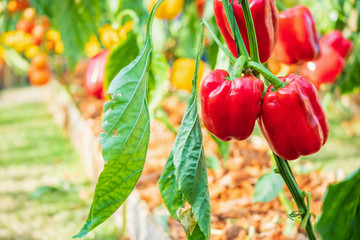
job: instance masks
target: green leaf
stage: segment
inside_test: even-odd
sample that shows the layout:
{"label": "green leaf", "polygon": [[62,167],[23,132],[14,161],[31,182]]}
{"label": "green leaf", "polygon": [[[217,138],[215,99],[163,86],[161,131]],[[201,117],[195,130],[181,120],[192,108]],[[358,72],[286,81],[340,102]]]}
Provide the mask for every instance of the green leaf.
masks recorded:
{"label": "green leaf", "polygon": [[283,180],[279,173],[278,175],[273,169],[268,173],[263,175],[258,181],[255,186],[255,190],[253,198],[254,203],[261,202],[268,202],[274,199],[279,193],[283,188],[284,181]]}
{"label": "green leaf", "polygon": [[5,50],[5,61],[6,63],[16,74],[24,76],[27,76],[27,72],[30,64],[29,63],[29,62],[13,49],[8,47],[6,47]]}
{"label": "green leaf", "polygon": [[83,55],[85,45],[91,36],[97,33],[97,29],[99,25],[101,13],[101,6],[100,1],[94,0],[79,1],[69,0],[58,1],[38,0],[32,2],[37,10],[41,13],[46,14],[50,18],[52,26],[61,33],[61,39],[64,45],[64,53],[68,60],[71,68],[73,68]]}
{"label": "green leaf", "polygon": [[[128,65],[133,59],[137,57],[139,53],[139,49],[136,40],[136,35],[131,32],[127,37],[125,41],[115,48],[113,48],[110,52],[106,66],[105,70],[104,83],[104,88],[107,89],[109,88],[111,81],[115,78],[119,71],[119,69],[121,69]],[[121,59],[121,61],[118,60]]]}
{"label": "green leaf", "polygon": [[140,176],[144,166],[149,141],[150,129],[150,119],[147,100],[147,78],[151,62],[152,45],[151,38],[151,25],[154,15],[156,9],[163,0],[160,0],[155,6],[151,15],[148,21],[146,42],[138,57],[127,66],[121,70],[111,83],[108,92],[112,100],[104,104],[104,114],[102,126],[105,132],[100,134],[100,141],[102,148],[102,153],[106,163],[103,170],[100,175],[95,189],[95,193],[87,221],[79,233],[73,238],[79,238],[83,237],[90,231],[110,217],[121,205],[127,198],[135,186]]}
{"label": "green leaf", "polygon": [[317,223],[316,227],[322,238],[328,240],[334,240],[345,239],[352,240],[359,239],[360,233],[360,189],[359,185],[360,181],[360,168],[357,171],[345,180],[343,182],[329,186],[326,192],[322,209],[322,213]]}
{"label": "green leaf", "polygon": [[195,239],[197,240],[210,238],[210,202],[208,188],[206,164],[205,156],[203,146],[203,139],[197,106],[197,95],[196,91],[197,87],[198,69],[202,47],[203,33],[203,28],[202,28],[197,57],[196,69],[193,81],[193,85],[192,94],[187,106],[181,125],[169,157],[158,184],[162,198],[171,215],[181,223],[189,239]]}

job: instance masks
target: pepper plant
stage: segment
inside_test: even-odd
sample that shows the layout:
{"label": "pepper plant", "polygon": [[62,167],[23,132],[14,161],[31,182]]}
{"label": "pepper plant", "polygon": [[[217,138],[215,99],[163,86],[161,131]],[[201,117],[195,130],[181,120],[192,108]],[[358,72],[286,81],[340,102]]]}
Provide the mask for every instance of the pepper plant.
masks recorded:
{"label": "pepper plant", "polygon": [[[301,227],[306,230],[309,239],[317,239],[310,213],[310,201],[311,195],[300,190],[288,162],[302,155],[308,155],[317,151],[325,144],[329,130],[324,112],[321,106],[316,89],[310,82],[301,76],[291,75],[280,79],[275,76],[260,63],[267,60],[273,50],[277,37],[277,14],[274,0],[258,1],[269,6],[271,10],[271,25],[264,19],[254,22],[253,15],[248,0],[231,1],[227,0],[214,0],[214,10],[218,25],[231,51],[222,45],[207,20],[201,22],[200,41],[198,47],[196,64],[191,95],[171,152],[159,181],[158,186],[163,200],[172,217],[181,223],[189,239],[210,239],[211,232],[210,215],[210,201],[207,178],[206,164],[198,105],[198,73],[203,43],[204,25],[208,28],[215,41],[224,52],[233,65],[230,76],[225,70],[215,70],[205,77],[201,85],[200,93],[203,119],[208,130],[221,140],[229,141],[232,137],[238,140],[245,139],[252,133],[256,119],[272,150],[276,167],[273,172],[280,174],[294,199],[299,210],[288,215],[301,218]],[[105,165],[96,185],[94,198],[87,221],[81,230],[75,237],[79,239],[110,217],[124,202],[135,186],[143,169],[149,142],[150,128],[150,117],[148,99],[148,78],[153,57],[152,36],[152,23],[156,10],[164,0],[159,0],[154,7],[148,20],[145,44],[137,57],[128,65],[121,70],[111,82],[108,91],[110,99],[104,106],[104,116],[102,124],[103,132],[100,137]],[[267,24],[268,35],[263,39],[262,32],[256,31],[256,26],[266,27],[262,24]],[[287,119],[290,109],[295,111],[296,119]],[[233,95],[231,99],[225,100],[230,91]],[[238,18],[239,14],[245,19],[242,23]],[[302,131],[292,131],[300,125]],[[225,123],[229,129],[220,128]],[[259,5],[263,12],[266,7]]]}

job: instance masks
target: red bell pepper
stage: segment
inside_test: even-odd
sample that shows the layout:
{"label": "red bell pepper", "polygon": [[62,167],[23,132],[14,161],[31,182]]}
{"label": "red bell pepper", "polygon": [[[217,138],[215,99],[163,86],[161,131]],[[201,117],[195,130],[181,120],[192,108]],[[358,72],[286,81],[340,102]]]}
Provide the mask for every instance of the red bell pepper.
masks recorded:
{"label": "red bell pepper", "polygon": [[279,61],[289,65],[291,64],[295,64],[313,60],[319,57],[320,53],[319,39],[319,35],[316,29],[315,21],[311,13],[307,7],[301,5],[293,7],[279,13],[279,31],[278,40],[275,49],[275,56]]}
{"label": "red bell pepper", "polygon": [[338,52],[328,45],[321,42],[320,45],[321,50],[321,54],[319,58],[313,61],[308,62],[303,64],[300,70],[300,74],[308,79],[315,85],[318,90],[323,83],[331,83],[335,82],[344,69],[345,65],[344,59]]}
{"label": "red bell pepper", "polygon": [[346,58],[346,57],[352,48],[353,47],[353,43],[352,41],[345,38],[344,37],[340,31],[336,30],[333,31],[327,34],[322,38],[321,42],[330,46],[335,50],[344,58]]}
{"label": "red bell pepper", "polygon": [[278,79],[284,82],[289,82],[286,86],[274,91],[272,85],[268,88],[263,100],[262,108],[262,112],[258,120],[259,125],[262,132],[273,151],[281,157],[288,160],[293,160],[298,158],[303,155],[309,155],[319,151],[322,146],[326,143],[329,130],[328,123],[324,112],[316,89],[310,82],[303,77],[292,74]]}
{"label": "red bell pepper", "polygon": [[244,140],[250,136],[254,128],[255,122],[259,115],[261,110],[261,102],[264,85],[262,81],[251,75],[236,78],[232,81],[227,79],[230,77],[226,70],[212,70],[202,81],[200,91],[203,121],[207,129],[218,138],[224,141],[228,141],[233,138],[237,140]]}
{"label": "red bell pepper", "polygon": [[104,98],[103,88],[103,84],[105,72],[105,67],[107,62],[108,54],[109,56],[109,51],[108,49],[104,49],[99,53],[95,56],[90,59],[87,67],[85,76],[84,85],[86,92],[90,95],[94,96],[98,98]]}
{"label": "red bell pepper", "polygon": [[[254,23],[259,51],[260,61],[263,63],[269,59],[274,49],[278,33],[278,16],[275,0],[249,0],[249,4]],[[225,11],[222,4],[222,0],[214,0],[213,6],[217,25],[227,44],[227,45],[234,56],[238,57],[236,45],[227,20]],[[248,52],[250,54],[248,35],[244,16],[241,5],[235,0],[233,4],[234,6],[234,14],[241,34]]]}

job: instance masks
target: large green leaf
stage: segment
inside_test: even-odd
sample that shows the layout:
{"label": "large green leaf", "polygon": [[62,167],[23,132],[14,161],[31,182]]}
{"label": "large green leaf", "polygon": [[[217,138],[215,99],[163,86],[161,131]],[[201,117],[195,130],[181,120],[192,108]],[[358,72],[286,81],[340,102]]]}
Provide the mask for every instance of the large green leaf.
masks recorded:
{"label": "large green leaf", "polygon": [[108,92],[112,100],[104,104],[104,114],[102,126],[105,132],[100,134],[100,141],[103,151],[103,156],[106,163],[102,172],[99,177],[95,190],[95,194],[88,218],[81,231],[74,237],[79,238],[84,236],[90,231],[110,217],[121,205],[129,195],[135,186],[142,172],[146,156],[150,132],[150,119],[147,100],[147,79],[151,61],[152,46],[151,37],[151,24],[154,16],[155,10],[163,0],[160,0],[154,9],[148,21],[146,42],[138,57],[127,66],[121,70],[111,83]]}
{"label": "large green leaf", "polygon": [[210,238],[210,201],[209,197],[205,156],[203,146],[203,138],[199,118],[197,104],[197,93],[198,69],[202,47],[203,31],[202,27],[201,36],[201,42],[199,46],[197,57],[196,69],[193,80],[193,88],[191,97],[189,101],[178,133],[169,157],[158,184],[162,198],[171,215],[181,223],[189,239],[194,239],[198,240]]}
{"label": "large green leaf", "polygon": [[106,68],[104,80],[104,85],[105,89],[108,89],[112,80],[113,80],[118,73],[120,68],[121,69],[128,65],[139,53],[139,49],[136,40],[136,35],[132,33],[130,33],[127,37],[125,41],[115,48],[112,49],[109,55],[108,60],[106,66]]}
{"label": "large green leaf", "polygon": [[284,182],[280,174],[274,173],[276,172],[272,169],[269,173],[263,175],[258,181],[255,186],[255,190],[253,198],[254,203],[259,202],[268,202],[274,199],[279,193],[283,188]]}
{"label": "large green leaf", "polygon": [[65,52],[64,53],[68,58],[70,66],[73,68],[78,61],[83,55],[85,45],[92,35],[96,34],[99,25],[101,13],[101,5],[100,1],[94,0],[79,1],[69,0],[57,1],[37,0],[32,2],[38,11],[49,16],[51,20],[52,27],[59,31],[61,34],[61,39],[64,45]]}
{"label": "large green leaf", "polygon": [[317,223],[316,227],[322,238],[328,240],[354,240],[359,239],[360,235],[360,189],[359,185],[360,181],[360,168],[357,171],[341,183],[335,184],[328,187],[322,209],[322,213]]}

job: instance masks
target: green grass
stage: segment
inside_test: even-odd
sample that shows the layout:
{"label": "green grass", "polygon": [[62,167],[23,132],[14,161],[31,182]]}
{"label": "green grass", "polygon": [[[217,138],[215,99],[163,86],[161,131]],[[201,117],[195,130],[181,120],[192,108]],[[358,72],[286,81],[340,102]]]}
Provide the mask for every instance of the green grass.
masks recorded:
{"label": "green grass", "polygon": [[[0,240],[19,239],[23,240],[44,239],[60,240],[69,239],[80,230],[86,219],[91,202],[94,186],[87,180],[85,172],[78,156],[61,130],[55,125],[44,104],[38,103],[29,103],[12,107],[0,107],[0,215]],[[98,239],[105,240],[120,239],[117,235],[118,231],[114,224],[113,219],[109,219],[102,226],[90,233],[86,239]]]}

